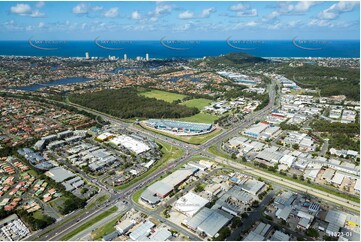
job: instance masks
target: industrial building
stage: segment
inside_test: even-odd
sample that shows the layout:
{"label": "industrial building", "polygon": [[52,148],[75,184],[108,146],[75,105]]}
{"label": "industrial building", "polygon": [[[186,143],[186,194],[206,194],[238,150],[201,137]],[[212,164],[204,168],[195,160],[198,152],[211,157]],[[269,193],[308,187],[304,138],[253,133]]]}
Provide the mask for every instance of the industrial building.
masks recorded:
{"label": "industrial building", "polygon": [[160,202],[158,201],[160,200],[155,197],[163,198],[167,197],[172,191],[182,183],[187,180],[187,179],[198,171],[198,169],[193,167],[190,167],[186,168],[182,168],[177,170],[168,176],[161,180],[156,182],[151,185],[142,193],[141,198],[144,201],[150,204],[154,204],[154,202]]}
{"label": "industrial building", "polygon": [[52,179],[56,182],[62,182],[67,179],[75,176],[75,174],[61,167],[54,167],[45,173],[45,175],[46,175]]}
{"label": "industrial building", "polygon": [[147,221],[141,225],[137,228],[129,235],[130,239],[134,240],[135,241],[140,241],[142,237],[148,236],[150,233],[151,229],[155,227],[155,224],[149,221]]}
{"label": "industrial building", "polygon": [[243,212],[250,204],[255,198],[250,194],[242,189],[239,185],[235,185],[220,197],[212,208],[212,209],[217,208],[219,208],[235,216],[236,216]]}
{"label": "industrial building", "polygon": [[255,230],[251,231],[243,240],[244,241],[263,241],[269,232],[270,232],[271,226],[270,224],[266,224],[262,222],[258,224]]}
{"label": "industrial building", "polygon": [[242,184],[240,184],[240,186],[242,190],[247,192],[253,195],[258,195],[266,186],[267,185],[263,182],[252,179],[251,179],[249,180],[248,180]]}
{"label": "industrial building", "polygon": [[149,119],[146,123],[147,125],[152,127],[153,128],[176,133],[192,134],[207,133],[213,130],[213,125],[211,124],[200,123],[184,122],[171,120]]}
{"label": "industrial building", "polygon": [[217,234],[219,230],[229,223],[233,217],[233,216],[221,210],[217,209],[210,209],[206,207],[203,208],[203,209],[199,211],[196,215],[191,218],[184,221],[184,225],[194,231],[197,231],[198,233],[206,235],[212,238],[213,237]]}
{"label": "industrial building", "polygon": [[122,136],[119,136],[112,138],[109,142],[117,146],[119,146],[120,145],[133,152],[137,155],[139,154],[147,151],[150,150],[150,147],[144,143],[125,135],[120,135]]}
{"label": "industrial building", "polygon": [[203,198],[198,195],[191,192],[189,192],[180,198],[173,204],[173,208],[179,212],[187,216],[187,217],[191,217],[195,214],[207,204],[209,203],[209,200]]}

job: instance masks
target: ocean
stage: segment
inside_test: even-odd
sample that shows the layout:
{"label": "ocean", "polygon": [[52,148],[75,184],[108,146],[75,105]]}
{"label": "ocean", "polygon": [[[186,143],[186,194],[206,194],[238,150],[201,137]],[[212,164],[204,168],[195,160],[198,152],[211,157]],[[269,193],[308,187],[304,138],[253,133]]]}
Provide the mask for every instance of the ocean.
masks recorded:
{"label": "ocean", "polygon": [[0,55],[29,56],[46,56],[69,57],[85,57],[85,53],[88,52],[90,57],[104,57],[113,56],[123,58],[125,53],[128,58],[145,57],[147,52],[150,59],[195,58],[202,58],[206,56],[217,56],[233,52],[242,52],[261,57],[321,57],[344,58],[360,58],[360,44],[359,40],[330,40],[314,41],[270,40],[239,41],[235,40],[223,41],[173,41],[169,40],[157,41],[98,41],[48,41],[32,40],[30,41],[0,41]]}

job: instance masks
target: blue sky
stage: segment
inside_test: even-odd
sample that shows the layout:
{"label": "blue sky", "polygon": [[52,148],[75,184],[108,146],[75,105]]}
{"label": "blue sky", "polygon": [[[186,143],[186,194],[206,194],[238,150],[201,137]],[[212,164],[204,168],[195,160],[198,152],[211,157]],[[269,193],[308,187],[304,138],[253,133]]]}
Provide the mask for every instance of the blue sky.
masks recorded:
{"label": "blue sky", "polygon": [[279,39],[289,40],[295,36],[311,39],[359,39],[360,33],[360,7],[358,2],[344,1],[321,2],[305,1],[277,2],[273,1],[263,2],[246,1],[240,2],[206,2],[180,2],[174,1],[164,2],[70,2],[13,2],[0,2],[0,40],[26,40],[30,38],[66,40],[92,40],[100,35],[102,39],[151,40],[158,40],[165,35],[168,39],[217,40],[224,40],[231,36],[235,39],[252,39],[256,40]]}

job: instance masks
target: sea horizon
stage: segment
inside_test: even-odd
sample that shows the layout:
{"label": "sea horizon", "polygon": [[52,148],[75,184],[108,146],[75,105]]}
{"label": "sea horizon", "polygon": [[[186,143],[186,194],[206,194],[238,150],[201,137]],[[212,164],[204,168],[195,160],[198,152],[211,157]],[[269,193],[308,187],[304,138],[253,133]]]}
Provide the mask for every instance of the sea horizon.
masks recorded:
{"label": "sea horizon", "polygon": [[0,56],[35,57],[70,57],[77,58],[85,57],[85,53],[88,52],[89,57],[105,58],[111,56],[123,59],[125,54],[129,58],[145,57],[147,53],[150,59],[196,59],[213,56],[218,56],[234,52],[241,52],[260,57],[269,58],[360,58],[360,40],[301,40],[225,40],[166,40],[161,40],[18,40],[14,41],[4,40],[0,40]]}

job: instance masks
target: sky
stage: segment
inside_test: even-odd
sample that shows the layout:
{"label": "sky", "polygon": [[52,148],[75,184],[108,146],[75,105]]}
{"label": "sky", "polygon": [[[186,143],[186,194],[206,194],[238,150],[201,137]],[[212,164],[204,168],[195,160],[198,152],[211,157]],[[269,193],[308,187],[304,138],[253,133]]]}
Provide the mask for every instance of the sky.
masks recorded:
{"label": "sky", "polygon": [[360,34],[360,6],[358,1],[294,1],[284,2],[268,1],[262,2],[256,1],[228,2],[206,1],[198,2],[164,1],[158,2],[152,1],[140,2],[136,1],[112,2],[100,2],[95,1],[87,2],[21,2],[14,1],[10,2],[0,2],[0,40],[27,40],[31,38],[55,40],[93,40],[99,36],[103,39],[126,40],[158,40],[164,37],[168,39],[191,40],[224,40],[230,37],[237,39],[262,40],[288,40],[294,37],[313,39],[352,39],[359,40]]}

